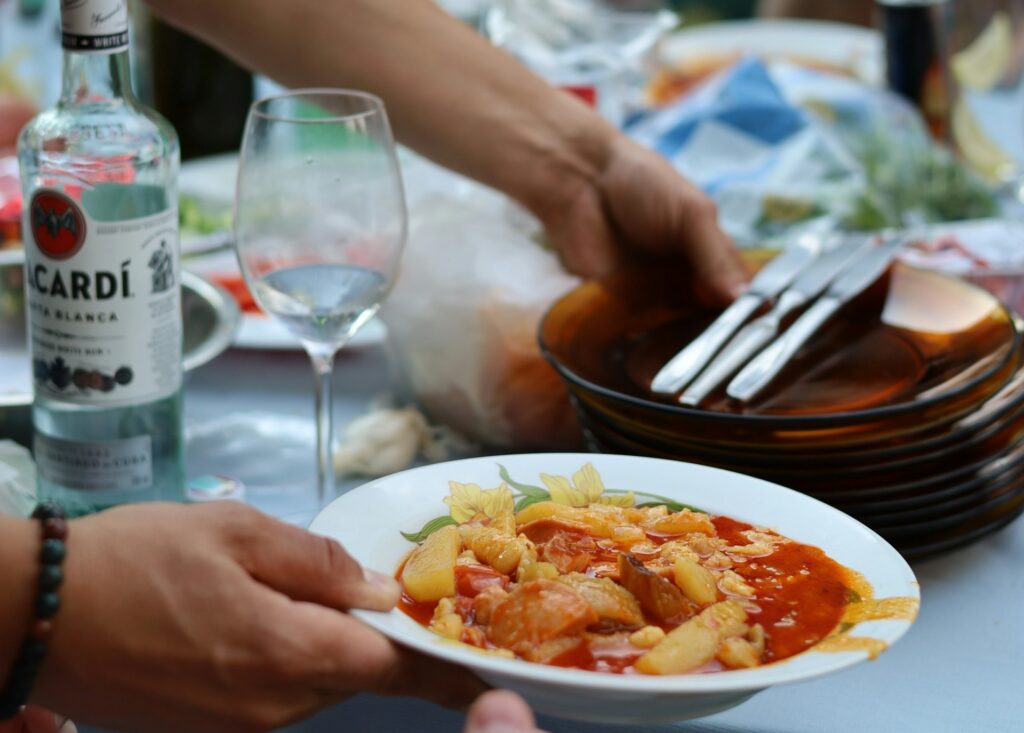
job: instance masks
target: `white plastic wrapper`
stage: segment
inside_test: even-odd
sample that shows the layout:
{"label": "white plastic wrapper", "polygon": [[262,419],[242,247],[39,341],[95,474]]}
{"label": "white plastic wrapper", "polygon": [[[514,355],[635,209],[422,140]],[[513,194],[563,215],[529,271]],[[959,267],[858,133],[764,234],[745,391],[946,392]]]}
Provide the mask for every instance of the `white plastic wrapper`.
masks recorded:
{"label": "white plastic wrapper", "polygon": [[345,426],[343,438],[334,451],[334,466],[338,476],[381,476],[407,469],[419,456],[430,462],[447,460],[453,453],[469,454],[474,448],[447,428],[431,426],[420,411],[413,407],[399,408],[379,406]]}
{"label": "white plastic wrapper", "polygon": [[30,452],[21,446],[11,441],[0,441],[0,513],[27,516],[32,510],[36,501],[36,484],[35,467]]}
{"label": "white plastic wrapper", "polygon": [[536,221],[492,191],[460,179],[460,185],[418,194],[425,164],[403,164],[410,190],[410,234],[399,280],[381,312],[401,371],[416,399],[431,420],[447,426],[483,446],[520,449],[570,447],[580,444],[580,434],[561,379],[540,355],[536,331],[547,306],[579,282],[563,271],[555,254],[538,244],[540,228]]}

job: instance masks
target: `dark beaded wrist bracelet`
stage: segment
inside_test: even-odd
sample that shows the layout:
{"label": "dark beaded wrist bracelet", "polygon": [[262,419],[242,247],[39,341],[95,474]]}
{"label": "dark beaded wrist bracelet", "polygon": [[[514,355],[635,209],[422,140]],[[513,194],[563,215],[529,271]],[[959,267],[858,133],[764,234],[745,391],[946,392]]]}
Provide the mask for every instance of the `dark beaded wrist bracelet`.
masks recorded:
{"label": "dark beaded wrist bracelet", "polygon": [[57,592],[63,581],[62,565],[66,552],[65,542],[68,532],[68,525],[60,508],[52,504],[40,504],[31,516],[40,521],[42,532],[42,541],[40,553],[40,568],[32,620],[27,637],[23,643],[11,669],[6,684],[0,691],[0,721],[12,718],[27,701],[41,664],[46,654],[53,627],[52,619],[60,609],[60,599]]}

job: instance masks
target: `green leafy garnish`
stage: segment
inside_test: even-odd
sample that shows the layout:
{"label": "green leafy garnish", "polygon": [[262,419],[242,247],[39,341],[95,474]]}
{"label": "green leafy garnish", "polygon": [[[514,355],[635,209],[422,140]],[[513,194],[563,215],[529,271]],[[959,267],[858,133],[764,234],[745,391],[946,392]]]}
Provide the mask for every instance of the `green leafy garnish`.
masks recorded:
{"label": "green leafy garnish", "polygon": [[436,518],[427,522],[418,533],[411,533],[401,532],[402,536],[406,539],[411,542],[419,543],[423,541],[434,532],[446,526],[453,525],[457,525],[456,520],[447,514]]}
{"label": "green leafy garnish", "polygon": [[886,226],[907,226],[922,222],[930,223],[985,218],[998,215],[999,206],[995,193],[988,185],[946,150],[928,140],[893,134],[884,128],[865,132],[845,132],[845,141],[863,167],[866,186],[852,201],[843,218],[845,228],[863,230],[876,229]]}

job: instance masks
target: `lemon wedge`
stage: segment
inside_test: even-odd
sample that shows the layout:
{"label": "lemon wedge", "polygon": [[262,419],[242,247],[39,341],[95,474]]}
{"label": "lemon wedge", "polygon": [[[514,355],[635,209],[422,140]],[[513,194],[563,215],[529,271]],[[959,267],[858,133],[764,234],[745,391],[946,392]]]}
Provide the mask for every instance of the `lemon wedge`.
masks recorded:
{"label": "lemon wedge", "polygon": [[964,159],[980,174],[994,181],[1001,182],[1012,178],[1015,164],[983,131],[965,102],[961,99],[954,107],[951,120],[951,130],[953,139]]}
{"label": "lemon wedge", "polygon": [[1011,21],[1007,12],[1001,11],[994,14],[987,26],[970,45],[953,55],[950,66],[954,76],[961,85],[976,90],[989,90],[999,82],[1011,60],[1013,43],[1013,34]]}

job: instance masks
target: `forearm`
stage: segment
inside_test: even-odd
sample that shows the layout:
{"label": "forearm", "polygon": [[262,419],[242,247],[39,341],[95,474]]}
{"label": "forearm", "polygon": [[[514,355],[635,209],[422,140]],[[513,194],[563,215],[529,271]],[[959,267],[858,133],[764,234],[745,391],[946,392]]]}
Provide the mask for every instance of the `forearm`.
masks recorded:
{"label": "forearm", "polygon": [[30,520],[0,515],[0,688],[4,685],[16,655],[27,633],[32,616],[32,604],[38,573],[40,540],[38,527]]}
{"label": "forearm", "polygon": [[438,162],[508,193],[536,211],[554,203],[565,192],[556,189],[599,176],[613,129],[578,100],[550,86],[437,7],[432,0],[293,0],[285,4],[274,0],[150,0],[152,7],[169,21],[219,47],[242,63],[290,86],[339,86],[369,90],[384,98],[399,139]]}
{"label": "forearm", "polygon": [[760,0],[758,10],[760,15],[766,17],[798,17],[861,24],[869,27],[872,23],[872,14],[874,3],[866,2],[835,2],[827,3],[820,0]]}

